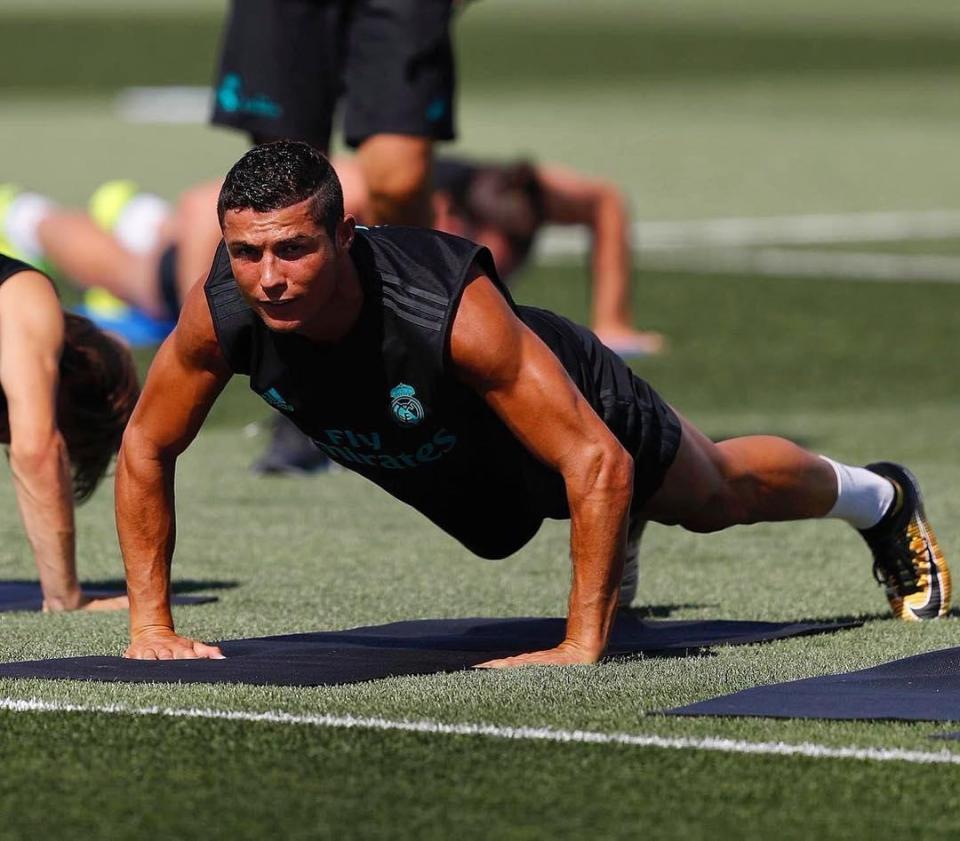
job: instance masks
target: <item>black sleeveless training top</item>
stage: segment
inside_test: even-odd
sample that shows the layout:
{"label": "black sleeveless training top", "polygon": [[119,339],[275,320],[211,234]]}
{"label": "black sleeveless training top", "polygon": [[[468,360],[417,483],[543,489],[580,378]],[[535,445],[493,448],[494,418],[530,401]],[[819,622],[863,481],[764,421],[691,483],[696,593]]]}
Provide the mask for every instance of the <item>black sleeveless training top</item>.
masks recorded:
{"label": "black sleeveless training top", "polygon": [[27,263],[4,254],[0,252],[0,285],[14,275],[21,272],[26,271],[38,272],[45,275],[46,273],[39,269]]}
{"label": "black sleeveless training top", "polygon": [[630,453],[639,453],[648,431],[642,421],[636,388],[647,385],[586,329],[545,310],[515,305],[499,280],[488,250],[459,237],[425,229],[385,226],[358,230],[351,252],[364,290],[364,302],[356,326],[338,343],[318,344],[299,335],[272,333],[244,302],[232,274],[225,245],[218,248],[205,289],[220,347],[233,372],[248,375],[252,389],[306,433],[333,460],[365,476],[454,535],[449,509],[483,494],[519,493],[539,518],[570,516],[562,477],[532,457],[482,399],[453,375],[449,359],[449,334],[471,265],[475,263],[491,278],[520,317],[552,349],[584,396]]}

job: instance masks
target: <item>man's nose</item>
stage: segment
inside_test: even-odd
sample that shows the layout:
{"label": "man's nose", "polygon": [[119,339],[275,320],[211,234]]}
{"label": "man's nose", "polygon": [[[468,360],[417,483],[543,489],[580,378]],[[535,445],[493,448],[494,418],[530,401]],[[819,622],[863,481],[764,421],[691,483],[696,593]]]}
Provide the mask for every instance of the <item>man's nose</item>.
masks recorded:
{"label": "man's nose", "polygon": [[281,296],[286,287],[286,281],[280,268],[272,257],[268,257],[262,261],[260,276],[260,285],[265,294],[269,297],[273,298]]}

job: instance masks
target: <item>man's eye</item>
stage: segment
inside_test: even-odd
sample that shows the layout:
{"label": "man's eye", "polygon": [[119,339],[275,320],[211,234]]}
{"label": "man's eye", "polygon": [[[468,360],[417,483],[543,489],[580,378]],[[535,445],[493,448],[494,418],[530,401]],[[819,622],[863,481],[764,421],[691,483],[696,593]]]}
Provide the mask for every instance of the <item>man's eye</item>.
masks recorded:
{"label": "man's eye", "polygon": [[305,252],[305,246],[299,244],[283,245],[278,249],[278,253],[281,258],[289,259],[293,259],[301,255]]}

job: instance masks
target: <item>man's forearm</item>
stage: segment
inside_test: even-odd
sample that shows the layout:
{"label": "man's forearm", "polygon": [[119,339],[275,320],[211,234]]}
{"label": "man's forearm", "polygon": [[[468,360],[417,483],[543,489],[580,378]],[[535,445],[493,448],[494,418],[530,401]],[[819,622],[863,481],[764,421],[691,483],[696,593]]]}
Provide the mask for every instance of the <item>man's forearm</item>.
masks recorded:
{"label": "man's forearm", "polygon": [[48,447],[34,451],[24,451],[15,444],[11,446],[10,461],[19,511],[38,570],[45,607],[50,610],[68,610],[80,607],[83,599],[76,572],[74,515],[70,466],[66,445],[58,433]]}
{"label": "man's forearm", "polygon": [[118,460],[116,479],[116,511],[118,535],[126,572],[130,611],[131,633],[157,627],[174,629],[170,605],[170,571],[175,539],[174,496],[174,459],[166,459],[144,447],[129,445],[126,439]]}
{"label": "man's forearm", "polygon": [[618,588],[622,574],[632,488],[632,469],[624,465],[614,467],[607,482],[583,495],[570,493],[571,517],[571,550],[573,566],[573,577],[568,608],[567,642],[580,647],[598,659],[605,649],[616,609]]}

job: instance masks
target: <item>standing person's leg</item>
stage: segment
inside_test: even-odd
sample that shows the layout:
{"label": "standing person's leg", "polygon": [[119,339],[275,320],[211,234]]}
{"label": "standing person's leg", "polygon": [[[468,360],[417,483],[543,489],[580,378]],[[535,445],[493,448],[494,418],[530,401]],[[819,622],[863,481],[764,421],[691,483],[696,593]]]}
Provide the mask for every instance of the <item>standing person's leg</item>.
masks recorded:
{"label": "standing person's leg", "polygon": [[453,139],[455,74],[450,32],[452,2],[443,0],[358,0],[350,23],[345,76],[347,89],[344,127],[347,144],[358,149],[358,160],[368,185],[371,223],[430,225],[432,218],[430,197],[433,141]]}
{"label": "standing person's leg", "polygon": [[751,436],[714,443],[682,417],[682,437],[678,453],[660,488],[639,513],[645,518],[699,532],[714,532],[734,525],[830,517],[845,520],[860,531],[873,553],[877,579],[886,585],[887,595],[896,616],[905,619],[926,619],[944,615],[950,605],[950,572],[924,513],[918,485],[910,472],[896,465],[882,463],[863,468],[842,465],[811,453],[780,437]]}
{"label": "standing person's leg", "polygon": [[367,185],[370,224],[398,224],[427,227],[432,224],[431,192],[432,188],[432,139],[396,134],[378,134],[364,141],[358,149],[357,158]]}

